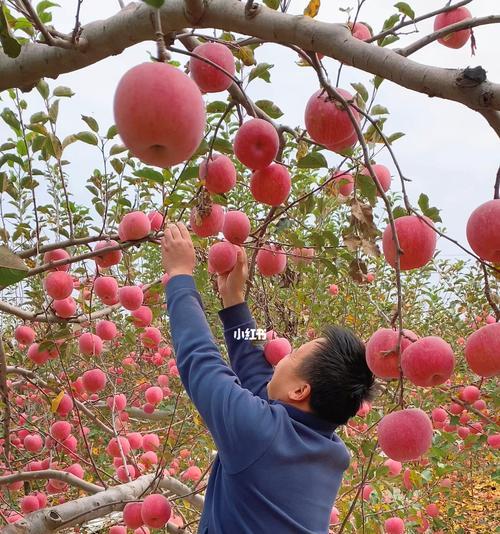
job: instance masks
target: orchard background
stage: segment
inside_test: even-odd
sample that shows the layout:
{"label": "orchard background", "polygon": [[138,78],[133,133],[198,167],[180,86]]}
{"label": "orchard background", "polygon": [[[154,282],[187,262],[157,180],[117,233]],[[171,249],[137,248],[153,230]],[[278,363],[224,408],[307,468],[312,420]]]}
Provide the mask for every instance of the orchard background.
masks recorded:
{"label": "orchard background", "polygon": [[[367,342],[378,330],[394,328],[394,341],[385,348],[398,367],[396,377],[379,379],[379,396],[338,432],[353,455],[331,517],[331,532],[400,532],[399,517],[407,532],[492,532],[498,523],[495,508],[499,437],[496,389],[500,354],[499,322],[500,236],[498,145],[500,129],[500,86],[490,81],[500,76],[497,56],[499,16],[489,1],[411,2],[267,0],[262,4],[232,0],[152,0],[137,3],[80,1],[60,4],[18,0],[0,2],[0,83],[2,106],[0,132],[0,321],[0,380],[2,416],[0,435],[0,519],[3,533],[89,531],[89,521],[100,518],[94,532],[124,533],[120,512],[128,502],[141,502],[149,494],[167,496],[172,510],[166,527],[169,532],[196,532],[215,446],[181,385],[170,343],[159,242],[165,220],[199,224],[215,205],[247,214],[252,230],[244,245],[252,262],[248,299],[258,325],[297,345],[320,334],[322,324],[332,323],[350,327]],[[197,135],[195,125],[178,123],[173,136],[157,144],[200,136],[189,155],[164,168],[138,159],[136,147],[123,145],[128,131],[114,126],[113,97],[122,76],[137,64],[164,59],[182,73],[199,54],[192,50],[206,40],[225,44],[235,60],[233,79],[207,62],[209,82],[221,77],[228,90],[205,93],[206,121]],[[254,116],[267,122],[280,147],[272,157],[290,176],[291,191],[271,207],[251,190],[252,162],[244,166],[234,148],[235,134]],[[418,458],[399,463],[381,450],[377,426],[386,414],[419,407],[433,422],[432,445]],[[419,386],[399,369],[398,351],[410,344],[402,328],[424,338],[437,335],[448,343],[455,357],[453,374],[431,387]],[[194,238],[199,262],[195,276],[211,326],[222,347],[223,337],[216,313],[222,306],[207,261],[209,248],[223,238],[217,226],[211,236]],[[345,145],[327,148],[306,124],[305,110],[311,95],[320,89],[344,129],[337,135],[355,138]],[[237,181],[228,191],[213,193],[199,164],[213,154],[225,154],[235,166]],[[414,244],[421,225],[438,231],[437,251],[416,268],[405,268],[405,257],[419,255],[426,246]],[[150,110],[164,118],[183,101],[152,98],[141,102],[131,128],[147,135],[139,120]],[[466,359],[467,340],[475,332],[488,333],[486,372]],[[416,225],[399,254],[391,238],[382,248],[381,235],[408,215]],[[471,240],[465,236],[470,213],[495,196],[494,207]],[[435,18],[467,6],[471,14],[451,30],[434,28]],[[256,255],[266,246],[277,247],[270,263],[287,258],[272,276]],[[57,273],[71,273],[71,297],[61,298],[66,275],[51,283],[52,260],[59,261]],[[436,40],[454,31],[465,30],[463,47],[451,48]],[[116,261],[94,250],[97,242],[107,246],[114,239]],[[393,179],[385,186],[374,165],[385,165]],[[349,172],[356,187],[350,192],[348,179],[336,179],[337,172]],[[140,293],[141,309],[127,298],[126,291]],[[139,525],[128,531],[145,534],[156,529]],[[350,92],[339,103],[336,86]],[[47,252],[63,249],[68,253],[50,257]],[[125,100],[125,117],[134,115]],[[395,259],[387,262],[391,242]]]}

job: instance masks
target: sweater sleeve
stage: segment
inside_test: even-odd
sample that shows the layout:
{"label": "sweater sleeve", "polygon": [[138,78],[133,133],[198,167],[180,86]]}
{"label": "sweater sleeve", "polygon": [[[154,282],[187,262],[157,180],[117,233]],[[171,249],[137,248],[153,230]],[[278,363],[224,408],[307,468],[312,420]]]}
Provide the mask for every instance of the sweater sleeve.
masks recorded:
{"label": "sweater sleeve", "polygon": [[225,469],[230,473],[236,473],[246,468],[262,455],[270,445],[278,430],[277,412],[273,410],[269,403],[242,387],[238,378],[230,367],[224,362],[213,338],[203,310],[200,296],[195,286],[193,278],[188,275],[177,275],[170,279],[166,286],[167,305],[170,321],[171,333],[180,377],[187,393],[199,412],[210,432],[218,449],[220,460]]}
{"label": "sweater sleeve", "polygon": [[267,401],[268,397],[266,387],[273,374],[273,368],[265,358],[262,346],[250,339],[244,339],[245,332],[255,332],[256,325],[246,302],[223,309],[218,313],[223,324],[226,343],[232,368],[244,387]]}

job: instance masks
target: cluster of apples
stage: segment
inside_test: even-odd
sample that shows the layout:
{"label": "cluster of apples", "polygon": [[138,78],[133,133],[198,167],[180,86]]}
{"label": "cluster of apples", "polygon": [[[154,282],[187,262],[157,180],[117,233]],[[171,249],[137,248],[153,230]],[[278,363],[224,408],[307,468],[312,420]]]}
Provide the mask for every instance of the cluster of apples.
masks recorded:
{"label": "cluster of apples", "polygon": [[[447,382],[453,373],[455,362],[453,350],[449,344],[437,336],[420,338],[411,330],[404,330],[399,352],[396,350],[399,333],[394,330],[383,328],[375,332],[366,344],[366,353],[367,363],[371,370],[377,377],[385,379],[398,378],[400,374],[399,365],[404,376],[414,384],[421,387],[432,387]],[[378,425],[379,444],[388,457],[394,460],[405,461],[417,459],[431,447],[433,433],[432,422],[426,413],[419,409],[406,409],[393,412],[385,416]],[[491,377],[500,374],[500,354],[498,350],[500,343],[500,323],[493,323],[482,327],[472,334],[466,342],[465,351],[466,359],[471,370],[482,377]],[[471,386],[462,393],[464,400],[470,401],[472,393],[478,388]],[[466,437],[467,430],[461,430],[461,437]]]}

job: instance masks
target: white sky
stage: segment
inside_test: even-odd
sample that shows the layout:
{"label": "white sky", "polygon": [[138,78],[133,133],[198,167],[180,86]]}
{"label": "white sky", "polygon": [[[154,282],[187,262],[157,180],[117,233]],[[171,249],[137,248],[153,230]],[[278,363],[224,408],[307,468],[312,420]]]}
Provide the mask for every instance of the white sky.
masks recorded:
{"label": "white sky", "polygon": [[[376,102],[389,108],[391,113],[384,130],[388,133],[403,131],[407,135],[394,144],[394,150],[405,175],[413,180],[408,186],[410,200],[415,206],[421,191],[429,195],[431,205],[440,207],[443,223],[450,235],[466,245],[465,227],[468,216],[479,204],[492,198],[494,178],[500,162],[498,137],[481,116],[459,104],[415,93],[388,82],[383,82]],[[104,131],[113,123],[112,102],[117,83],[126,70],[149,58],[147,52],[155,53],[155,45],[149,41],[80,71],[62,75],[56,81],[48,80],[51,86],[68,85],[77,93],[70,99],[61,99],[58,132],[59,138],[88,128],[80,119],[81,114],[95,116]],[[258,79],[250,84],[249,94],[255,100],[265,98],[273,100],[285,114],[279,121],[292,126],[304,126],[303,113],[308,98],[319,87],[312,69],[296,67],[296,55],[288,49],[274,45],[267,45],[257,50],[256,60],[275,64],[270,85]],[[459,50],[448,49],[436,42],[413,55],[412,60],[446,68],[483,65],[491,81],[500,82],[500,63],[498,59],[498,44],[500,32],[497,24],[475,28],[478,50],[472,58],[469,44]],[[72,162],[70,170],[70,189],[80,202],[83,194],[90,206],[90,197],[84,187],[88,176],[100,163],[95,148],[79,142],[65,149],[64,157]],[[367,0],[358,20],[365,20],[378,32],[384,20],[393,13],[395,0]],[[119,8],[118,1],[84,0],[80,18],[83,24],[113,15]],[[318,19],[333,22],[344,22],[347,16],[337,8],[357,5],[354,0],[323,0]],[[61,31],[69,32],[74,22],[75,2],[61,1],[62,7],[55,10],[54,24]],[[339,86],[350,90],[350,83],[363,82],[367,87],[370,76],[345,66]],[[474,16],[497,14],[498,1],[475,0],[469,7]],[[437,9],[444,4],[444,0],[420,0],[409,2],[419,14]],[[419,25],[420,34],[411,34],[392,46],[401,46],[416,39],[432,30],[432,19]],[[446,257],[465,257],[463,253],[453,245],[440,238],[439,247]],[[328,59],[324,62],[333,81],[336,76],[338,62]],[[291,13],[301,13],[308,0],[292,0]],[[24,95],[30,104],[29,113],[42,108],[31,108],[31,102],[42,103],[34,90],[31,95]],[[396,170],[385,152],[377,160],[389,166],[394,177]],[[8,134],[8,129],[0,122],[0,143]],[[330,162],[335,163],[339,158],[333,154]],[[225,99],[222,92],[216,98]],[[399,188],[398,180],[392,183]]]}

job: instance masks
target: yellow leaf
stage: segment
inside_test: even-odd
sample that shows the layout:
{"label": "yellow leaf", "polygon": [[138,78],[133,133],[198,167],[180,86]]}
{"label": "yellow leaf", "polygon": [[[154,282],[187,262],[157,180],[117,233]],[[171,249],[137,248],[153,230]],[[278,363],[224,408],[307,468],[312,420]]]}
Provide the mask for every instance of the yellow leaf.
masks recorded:
{"label": "yellow leaf", "polygon": [[54,413],[56,412],[61,401],[64,396],[64,391],[61,391],[57,396],[56,398],[52,400],[51,407],[51,412]]}
{"label": "yellow leaf", "polygon": [[299,160],[306,156],[308,152],[308,146],[306,142],[302,140],[300,140],[298,144],[297,151],[297,160]]}
{"label": "yellow leaf", "polygon": [[318,14],[321,2],[321,0],[310,0],[307,6],[304,10],[304,15],[313,18]]}

